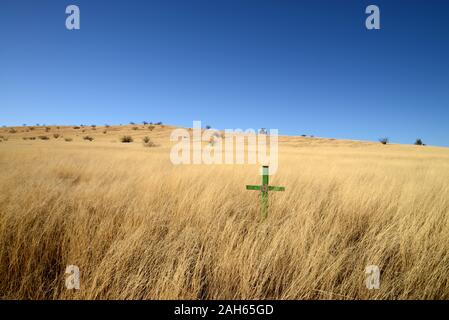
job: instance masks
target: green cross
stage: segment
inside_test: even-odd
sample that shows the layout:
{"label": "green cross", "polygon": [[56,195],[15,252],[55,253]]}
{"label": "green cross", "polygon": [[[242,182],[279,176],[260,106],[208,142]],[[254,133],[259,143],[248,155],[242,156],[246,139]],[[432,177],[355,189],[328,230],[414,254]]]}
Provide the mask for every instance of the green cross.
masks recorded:
{"label": "green cross", "polygon": [[269,186],[269,167],[267,166],[263,166],[263,168],[262,185],[258,186],[254,185],[247,185],[246,188],[248,190],[260,190],[261,192],[261,202],[262,200],[261,215],[264,220],[267,216],[268,212],[268,192],[271,191],[285,191],[285,187],[271,186]]}

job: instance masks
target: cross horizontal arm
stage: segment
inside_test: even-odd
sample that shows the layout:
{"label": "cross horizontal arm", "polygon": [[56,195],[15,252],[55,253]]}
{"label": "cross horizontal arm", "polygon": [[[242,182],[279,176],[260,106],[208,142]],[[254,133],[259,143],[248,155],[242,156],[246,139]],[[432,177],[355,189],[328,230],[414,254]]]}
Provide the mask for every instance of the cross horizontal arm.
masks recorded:
{"label": "cross horizontal arm", "polygon": [[246,188],[248,190],[260,190],[261,188],[261,186],[249,185],[247,185]]}
{"label": "cross horizontal arm", "polygon": [[271,186],[270,186],[267,188],[271,191],[285,191],[285,187]]}

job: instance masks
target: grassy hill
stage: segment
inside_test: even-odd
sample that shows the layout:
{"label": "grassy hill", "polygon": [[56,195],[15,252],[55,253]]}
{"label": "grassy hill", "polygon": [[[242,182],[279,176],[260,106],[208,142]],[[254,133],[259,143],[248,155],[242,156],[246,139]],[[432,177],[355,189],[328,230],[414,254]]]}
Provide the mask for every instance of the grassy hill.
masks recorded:
{"label": "grassy hill", "polygon": [[[174,127],[157,125],[152,128],[140,124],[108,127],[20,127],[0,129],[0,298],[28,299],[203,299],[445,299],[449,298],[447,275],[449,264],[449,149],[425,146],[395,145],[356,141],[284,136],[279,138],[279,169],[269,182],[286,187],[286,192],[270,193],[270,209],[268,219],[260,221],[258,193],[245,190],[246,184],[260,184],[258,165],[172,165],[169,156],[171,144],[168,138]],[[81,272],[81,290],[65,290],[66,265],[77,265]],[[365,269],[366,265],[378,265],[381,271],[380,290],[368,290],[365,285]],[[144,147],[142,140],[147,135],[154,143],[155,147]],[[132,136],[133,143],[121,143],[122,136]]]}

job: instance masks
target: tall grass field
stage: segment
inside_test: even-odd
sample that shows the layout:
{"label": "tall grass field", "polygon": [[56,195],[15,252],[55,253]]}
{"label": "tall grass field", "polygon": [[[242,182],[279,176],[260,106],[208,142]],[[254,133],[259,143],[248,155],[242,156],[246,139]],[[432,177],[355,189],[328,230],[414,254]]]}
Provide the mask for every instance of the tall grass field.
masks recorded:
{"label": "tall grass field", "polygon": [[[285,192],[270,192],[268,219],[260,219],[260,204],[258,192],[245,190],[247,184],[260,184],[259,165],[173,165],[170,160],[170,126],[131,125],[104,127],[20,127],[0,129],[0,299],[449,299],[449,149],[427,146],[400,145],[306,137],[279,137],[279,167],[277,173],[269,178],[272,185],[285,186]],[[77,265],[80,271],[80,290],[67,290],[65,269],[68,265]],[[376,264],[380,271],[380,289],[367,289],[365,267]]]}

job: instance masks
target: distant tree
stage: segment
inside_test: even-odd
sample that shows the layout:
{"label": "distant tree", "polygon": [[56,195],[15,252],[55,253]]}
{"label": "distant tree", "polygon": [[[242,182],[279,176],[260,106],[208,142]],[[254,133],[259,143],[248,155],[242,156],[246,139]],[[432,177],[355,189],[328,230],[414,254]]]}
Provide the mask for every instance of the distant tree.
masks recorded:
{"label": "distant tree", "polygon": [[421,140],[423,139],[418,138],[417,140],[416,138],[415,145],[424,145],[423,141]]}
{"label": "distant tree", "polygon": [[133,122],[128,123],[131,125],[135,125],[135,123]]}
{"label": "distant tree", "polygon": [[261,128],[259,131],[260,134],[267,134],[267,132],[266,128]]}
{"label": "distant tree", "polygon": [[162,125],[162,122],[157,122],[156,125]]}
{"label": "distant tree", "polygon": [[385,145],[389,143],[389,138],[385,137],[384,138],[380,138],[379,141],[380,143]]}
{"label": "distant tree", "polygon": [[210,125],[206,125],[205,128],[207,130],[211,129],[211,126]]}
{"label": "distant tree", "polygon": [[147,125],[149,123],[146,121],[141,122],[144,124],[142,125]]}

